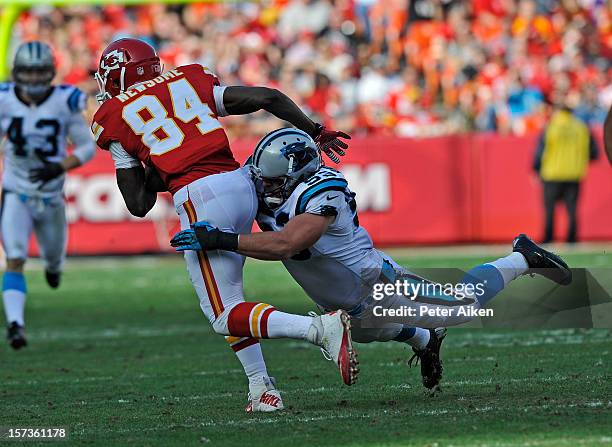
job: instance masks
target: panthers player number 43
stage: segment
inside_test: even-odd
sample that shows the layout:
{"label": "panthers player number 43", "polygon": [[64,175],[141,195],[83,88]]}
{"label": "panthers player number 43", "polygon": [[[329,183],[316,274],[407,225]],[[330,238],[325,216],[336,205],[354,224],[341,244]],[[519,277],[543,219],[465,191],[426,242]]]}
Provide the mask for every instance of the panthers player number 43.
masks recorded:
{"label": "panthers player number 43", "polygon": [[[12,72],[13,82],[0,84],[0,135],[6,136],[2,190],[2,204],[1,229],[7,267],[3,277],[3,302],[8,325],[8,340],[13,348],[18,349],[26,345],[24,314],[26,287],[23,270],[31,234],[35,233],[45,264],[45,273],[48,284],[53,288],[58,287],[64,259],[67,230],[63,194],[65,172],[79,166],[92,158],[95,152],[95,147],[82,113],[86,103],[86,96],[77,88],[67,85],[51,85],[55,72],[54,58],[50,47],[38,41],[23,43],[16,52]],[[67,141],[72,143],[74,150],[70,155],[67,151]]]}

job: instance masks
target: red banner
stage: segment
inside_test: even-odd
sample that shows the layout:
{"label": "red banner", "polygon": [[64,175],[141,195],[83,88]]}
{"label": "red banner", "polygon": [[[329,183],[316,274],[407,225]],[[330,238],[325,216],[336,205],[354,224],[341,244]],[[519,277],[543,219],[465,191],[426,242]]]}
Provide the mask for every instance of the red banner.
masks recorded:
{"label": "red banner", "polygon": [[[541,185],[530,167],[535,145],[535,138],[504,137],[496,135],[462,135],[419,140],[391,137],[371,137],[351,140],[350,150],[340,166],[357,198],[361,223],[370,233],[377,244],[384,245],[510,241],[518,232],[526,232],[537,238],[541,235],[543,218]],[[70,174],[66,187],[70,228],[68,249],[70,254],[130,254],[169,251],[168,239],[179,227],[170,195],[161,195],[155,207],[145,219],[132,218],[127,211],[115,182],[113,166],[108,153],[100,151],[93,161]],[[579,234],[580,240],[612,240],[612,170],[602,156],[590,169],[581,191]],[[233,146],[238,160],[246,160],[255,141],[236,141]],[[557,232],[562,238],[566,221],[562,212]]]}

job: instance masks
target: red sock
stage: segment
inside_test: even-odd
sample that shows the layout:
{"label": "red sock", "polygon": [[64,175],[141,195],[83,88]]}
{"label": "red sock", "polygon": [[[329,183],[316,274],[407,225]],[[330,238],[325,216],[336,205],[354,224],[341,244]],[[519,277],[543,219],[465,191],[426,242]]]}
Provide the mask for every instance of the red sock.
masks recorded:
{"label": "red sock", "polygon": [[265,303],[258,303],[244,302],[233,307],[228,316],[228,329],[231,335],[241,337],[268,338],[267,321],[271,313],[277,310],[272,306]]}

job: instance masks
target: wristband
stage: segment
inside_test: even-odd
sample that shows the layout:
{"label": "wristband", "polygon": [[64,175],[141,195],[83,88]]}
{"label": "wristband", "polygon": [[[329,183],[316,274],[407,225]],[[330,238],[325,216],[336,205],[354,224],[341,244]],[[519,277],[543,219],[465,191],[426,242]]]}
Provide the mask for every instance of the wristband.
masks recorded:
{"label": "wristband", "polygon": [[198,240],[204,251],[205,250],[217,250],[215,249],[230,251],[236,251],[238,247],[238,234],[220,231],[216,228],[211,230],[204,227],[195,228],[195,233]]}

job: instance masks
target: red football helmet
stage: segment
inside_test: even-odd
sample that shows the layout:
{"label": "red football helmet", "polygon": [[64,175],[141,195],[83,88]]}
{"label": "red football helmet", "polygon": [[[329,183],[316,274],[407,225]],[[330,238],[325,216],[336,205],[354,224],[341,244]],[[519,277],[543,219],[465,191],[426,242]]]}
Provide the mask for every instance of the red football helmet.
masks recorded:
{"label": "red football helmet", "polygon": [[160,75],[162,71],[160,60],[154,48],[142,40],[131,38],[123,38],[113,42],[103,51],[95,77],[99,87],[100,92],[96,97],[100,103],[124,92],[129,86],[152,79]]}

